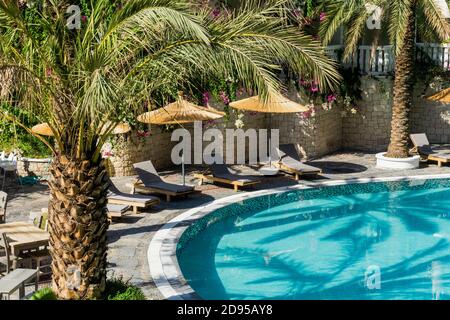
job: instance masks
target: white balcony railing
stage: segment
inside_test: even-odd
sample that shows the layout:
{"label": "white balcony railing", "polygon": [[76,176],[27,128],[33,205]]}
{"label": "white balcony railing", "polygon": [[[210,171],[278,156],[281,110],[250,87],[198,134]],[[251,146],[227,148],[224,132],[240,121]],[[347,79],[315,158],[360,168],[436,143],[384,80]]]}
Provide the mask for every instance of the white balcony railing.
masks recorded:
{"label": "white balcony railing", "polygon": [[[343,45],[334,45],[332,46],[328,46],[325,51],[329,57],[347,67],[357,68],[362,74],[377,75],[386,75],[392,73],[395,67],[395,61],[391,45],[375,47],[371,46],[359,46],[357,51],[349,61],[345,62],[342,61]],[[450,70],[450,44],[433,44],[417,43],[418,48],[416,57],[418,61],[423,61],[427,56],[439,65],[445,70]]]}

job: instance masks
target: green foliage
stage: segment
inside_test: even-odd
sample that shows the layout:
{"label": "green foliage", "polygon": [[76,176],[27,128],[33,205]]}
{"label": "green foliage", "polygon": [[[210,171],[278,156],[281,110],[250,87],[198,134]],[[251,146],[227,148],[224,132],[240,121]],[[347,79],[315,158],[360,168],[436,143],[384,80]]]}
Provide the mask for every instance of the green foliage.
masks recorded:
{"label": "green foliage", "polygon": [[[147,300],[141,289],[129,283],[130,280],[124,280],[122,276],[118,277],[113,276],[106,281],[106,288],[104,294],[105,300]],[[58,300],[55,294],[51,288],[44,288],[35,292],[29,300]]]}
{"label": "green foliage", "polygon": [[52,290],[51,288],[44,288],[37,291],[31,296],[30,300],[57,300],[57,298],[55,294]]}
{"label": "green foliage", "polygon": [[[145,110],[144,102],[158,108],[173,99],[179,89],[188,93],[200,89],[195,86],[199,77],[214,79],[234,79],[240,86],[259,94],[264,98],[283,89],[278,76],[282,65],[295,73],[307,74],[318,81],[322,87],[337,85],[340,77],[333,62],[325,55],[319,43],[300,31],[298,26],[290,24],[287,18],[292,9],[290,0],[248,0],[238,9],[218,13],[213,10],[194,10],[188,1],[166,0],[126,1],[121,8],[120,2],[111,0],[80,0],[70,4],[79,4],[84,12],[80,31],[66,29],[67,17],[65,11],[69,2],[41,2],[43,7],[29,8],[18,8],[15,2],[0,0],[0,77],[13,74],[15,79],[8,84],[8,95],[0,98],[4,101],[14,101],[14,107],[28,110],[44,122],[48,122],[54,134],[55,151],[71,158],[90,158],[94,162],[99,161],[102,147],[116,124],[125,120],[129,122]],[[226,95],[232,98],[236,90],[228,85]]]}
{"label": "green foliage", "polygon": [[141,289],[129,283],[130,280],[124,280],[122,276],[118,277],[113,277],[107,280],[105,292],[105,296],[107,300],[146,300],[145,296]]}
{"label": "green foliage", "polygon": [[[16,124],[1,117],[0,122],[0,149],[9,152],[19,149],[24,157],[39,158],[49,157],[52,153],[45,144],[30,134],[24,129]],[[5,105],[0,105],[0,109],[4,110],[13,115],[29,128],[38,123],[37,119],[30,113],[24,110],[10,107],[11,106]]]}

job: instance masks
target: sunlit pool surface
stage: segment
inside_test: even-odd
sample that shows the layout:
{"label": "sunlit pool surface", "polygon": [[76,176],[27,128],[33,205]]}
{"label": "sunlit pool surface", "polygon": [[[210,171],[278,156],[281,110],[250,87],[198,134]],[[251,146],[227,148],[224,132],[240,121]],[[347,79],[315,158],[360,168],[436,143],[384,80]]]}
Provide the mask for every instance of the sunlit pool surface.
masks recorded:
{"label": "sunlit pool surface", "polygon": [[191,286],[202,299],[450,299],[450,181],[446,179],[436,180],[417,180],[383,183],[356,184],[295,191],[251,199],[222,208],[196,222],[184,233],[179,242],[177,253],[181,271]]}

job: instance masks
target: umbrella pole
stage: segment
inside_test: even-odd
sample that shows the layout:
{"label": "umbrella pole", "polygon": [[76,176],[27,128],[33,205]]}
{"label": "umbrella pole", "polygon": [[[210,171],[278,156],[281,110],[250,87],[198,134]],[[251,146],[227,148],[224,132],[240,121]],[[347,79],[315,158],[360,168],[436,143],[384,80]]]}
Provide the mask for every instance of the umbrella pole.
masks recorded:
{"label": "umbrella pole", "polygon": [[185,186],[185,170],[184,155],[184,150],[182,150],[182,156],[181,154],[182,164],[182,172],[183,182],[183,186]]}
{"label": "umbrella pole", "polygon": [[272,160],[271,157],[271,150],[272,152],[271,147],[272,147],[271,142],[271,132],[272,120],[272,116],[273,115],[269,114],[269,136],[268,141],[269,145],[268,149],[269,157],[269,168],[273,167],[272,166],[271,161]]}

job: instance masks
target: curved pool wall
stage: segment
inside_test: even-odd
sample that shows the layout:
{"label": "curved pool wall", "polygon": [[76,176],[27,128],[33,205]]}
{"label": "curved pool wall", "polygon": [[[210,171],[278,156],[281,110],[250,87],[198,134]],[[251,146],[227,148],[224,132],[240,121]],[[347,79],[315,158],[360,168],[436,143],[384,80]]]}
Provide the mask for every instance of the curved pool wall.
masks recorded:
{"label": "curved pool wall", "polygon": [[[252,193],[241,194],[215,201],[209,205],[187,211],[164,226],[155,236],[149,247],[149,263],[152,276],[156,284],[165,297],[171,299],[196,299],[200,298],[189,285],[183,275],[178,264],[179,255],[191,241],[197,237],[208,228],[213,228],[220,222],[227,220],[233,221],[233,225],[238,221],[242,221],[259,212],[289,203],[296,203],[319,198],[324,199],[339,196],[349,196],[357,194],[370,194],[408,190],[418,191],[439,188],[450,188],[450,175],[401,177],[378,179],[356,179],[299,185],[267,191],[260,191]],[[336,213],[332,212],[328,215],[322,211],[320,219],[333,217]],[[208,299],[227,298],[223,295],[213,296],[202,297]],[[318,218],[309,216],[304,219],[313,219]],[[251,298],[261,298],[256,295]],[[224,235],[219,232],[218,237]]]}

